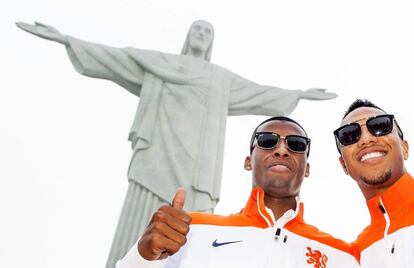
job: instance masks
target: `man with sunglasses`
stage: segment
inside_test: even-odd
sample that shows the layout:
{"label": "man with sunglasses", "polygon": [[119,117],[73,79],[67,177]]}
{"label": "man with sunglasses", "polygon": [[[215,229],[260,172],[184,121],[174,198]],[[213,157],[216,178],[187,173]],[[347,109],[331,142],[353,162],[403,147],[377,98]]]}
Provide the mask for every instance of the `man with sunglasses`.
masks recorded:
{"label": "man with sunglasses", "polygon": [[369,101],[358,99],[349,107],[342,120],[341,125],[334,133],[340,155],[339,159],[345,173],[351,176],[357,183],[366,199],[371,216],[371,224],[360,234],[355,242],[357,252],[360,256],[360,263],[362,267],[413,267],[414,259],[414,179],[406,170],[404,162],[408,157],[408,143],[404,139],[402,131],[394,117]]}
{"label": "man with sunglasses", "polygon": [[359,267],[352,246],[327,234],[304,222],[303,215],[303,204],[299,202],[300,188],[304,178],[309,176],[310,167],[307,161],[310,148],[310,141],[304,129],[295,121],[286,117],[273,117],[261,123],[255,130],[252,136],[250,146],[250,154],[245,161],[245,169],[252,172],[252,191],[245,207],[238,214],[223,216],[201,213],[187,213],[182,210],[184,202],[184,194],[182,189],[178,190],[171,206],[167,205],[163,206],[154,214],[150,224],[136,246],[118,264],[117,268],[154,267],[275,267],[281,268],[304,267],[326,268],[325,267],[345,268]]}

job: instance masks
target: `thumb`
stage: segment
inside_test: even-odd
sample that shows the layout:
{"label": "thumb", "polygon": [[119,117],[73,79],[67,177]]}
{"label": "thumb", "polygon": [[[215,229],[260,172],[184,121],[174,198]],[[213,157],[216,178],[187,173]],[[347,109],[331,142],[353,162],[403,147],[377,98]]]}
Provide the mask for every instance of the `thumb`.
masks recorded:
{"label": "thumb", "polygon": [[177,190],[172,202],[172,207],[176,209],[183,209],[185,201],[185,189],[183,187],[179,187]]}

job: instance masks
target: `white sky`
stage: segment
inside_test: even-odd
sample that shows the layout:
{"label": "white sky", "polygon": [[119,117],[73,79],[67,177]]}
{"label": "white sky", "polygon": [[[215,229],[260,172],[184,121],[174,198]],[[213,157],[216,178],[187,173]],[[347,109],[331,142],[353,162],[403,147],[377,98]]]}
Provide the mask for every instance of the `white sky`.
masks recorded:
{"label": "white sky", "polygon": [[[253,5],[240,1],[167,1],[91,0],[87,1],[51,0],[15,0],[0,10],[2,86],[0,92],[0,267],[104,267],[127,187],[127,170],[131,154],[127,138],[138,101],[136,97],[111,82],[84,77],[75,72],[62,45],[40,39],[18,29],[13,22],[22,21],[29,22],[38,21],[52,25],[62,32],[82,39],[119,47],[128,46],[178,53],[184,41],[185,33],[193,20],[202,19],[210,21],[216,28],[212,62],[259,83],[294,89],[322,87],[340,94],[336,100],[323,102],[302,101],[291,116],[301,122],[312,139],[311,176],[305,180],[301,193],[306,209],[305,215],[308,222],[343,239],[353,240],[369,220],[362,195],[354,182],[343,174],[335,147],[332,132],[338,125],[344,110],[355,98],[366,97],[395,115],[409,141],[414,137],[414,132],[410,98],[414,84],[413,4],[409,1],[321,1],[258,1]],[[247,153],[250,133],[264,117],[254,116],[228,117],[221,201],[215,212],[226,214],[237,211],[244,205],[251,185],[250,173],[243,170],[243,160]],[[412,157],[406,163],[408,168],[414,165]]]}

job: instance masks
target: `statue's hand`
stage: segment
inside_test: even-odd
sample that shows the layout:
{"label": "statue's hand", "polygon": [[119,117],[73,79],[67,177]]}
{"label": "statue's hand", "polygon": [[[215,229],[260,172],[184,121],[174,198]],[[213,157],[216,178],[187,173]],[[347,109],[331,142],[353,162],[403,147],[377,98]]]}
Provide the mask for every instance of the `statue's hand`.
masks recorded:
{"label": "statue's hand", "polygon": [[313,100],[326,100],[336,98],[338,95],[336,93],[330,92],[326,92],[326,89],[314,88],[310,88],[312,89],[308,89],[302,92],[300,98],[304,99]]}
{"label": "statue's hand", "polygon": [[30,24],[22,22],[17,22],[16,25],[23,30],[40,37],[45,39],[55,41],[60,43],[65,44],[67,43],[66,38],[65,36],[61,34],[58,30],[51,26],[46,25],[38,22],[33,23],[35,24]]}
{"label": "statue's hand", "polygon": [[185,192],[183,188],[178,188],[173,200],[172,205],[163,205],[154,213],[150,222],[144,233],[138,242],[137,248],[140,255],[147,260],[160,260],[172,255],[178,251],[186,242],[186,236],[190,228],[189,226],[192,220],[190,215],[183,210],[185,199]]}

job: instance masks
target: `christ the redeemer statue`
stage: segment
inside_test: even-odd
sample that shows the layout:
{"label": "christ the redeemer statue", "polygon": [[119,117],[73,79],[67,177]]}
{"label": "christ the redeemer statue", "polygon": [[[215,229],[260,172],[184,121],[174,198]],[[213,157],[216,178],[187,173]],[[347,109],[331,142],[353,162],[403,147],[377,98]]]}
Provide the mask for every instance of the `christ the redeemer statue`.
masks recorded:
{"label": "christ the redeemer statue", "polygon": [[110,80],[121,86],[140,98],[136,114],[129,135],[133,152],[128,172],[129,187],[115,235],[107,265],[108,268],[113,268],[117,260],[123,257],[149,222],[149,218],[156,208],[172,199],[176,189],[180,186],[186,187],[186,210],[212,212],[219,199],[222,169],[226,119],[228,115],[288,115],[294,110],[300,99],[325,100],[334,98],[337,94],[327,92],[323,89],[287,90],[272,86],[259,85],[210,62],[214,33],[213,26],[208,22],[200,20],[194,22],[190,28],[181,55],[131,48],[115,48],[84,41],[62,34],[53,27],[38,23],[33,24],[17,23],[20,28],[30,33],[65,45],[68,55],[75,69],[83,75]]}

